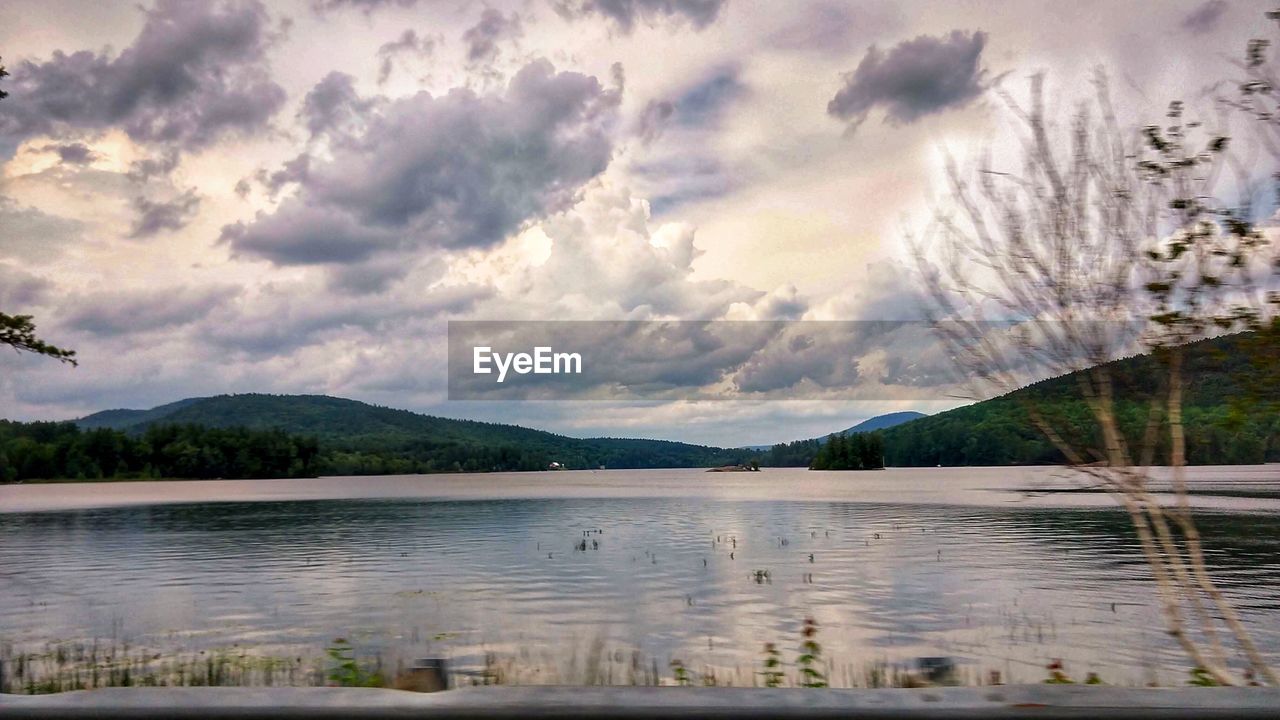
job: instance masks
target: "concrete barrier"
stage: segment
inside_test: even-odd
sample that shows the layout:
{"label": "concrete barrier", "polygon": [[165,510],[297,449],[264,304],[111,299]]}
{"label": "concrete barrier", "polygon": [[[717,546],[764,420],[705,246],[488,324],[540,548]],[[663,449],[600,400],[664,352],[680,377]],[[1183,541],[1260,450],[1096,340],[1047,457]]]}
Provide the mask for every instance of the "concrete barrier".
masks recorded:
{"label": "concrete barrier", "polygon": [[531,718],[555,717],[648,718],[998,718],[1280,718],[1280,688],[1210,688],[1144,689],[1059,685],[1016,685],[1012,686],[905,689],[809,689],[573,687],[476,687],[429,694],[362,688],[114,688],[37,696],[0,695],[0,719],[21,720],[32,718],[208,718],[243,720],[253,718]]}

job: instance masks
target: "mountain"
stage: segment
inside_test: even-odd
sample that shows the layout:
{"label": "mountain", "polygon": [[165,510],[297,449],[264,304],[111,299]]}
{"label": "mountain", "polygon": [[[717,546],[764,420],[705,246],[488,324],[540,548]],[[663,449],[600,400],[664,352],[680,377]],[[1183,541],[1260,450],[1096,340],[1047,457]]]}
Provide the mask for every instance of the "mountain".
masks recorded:
{"label": "mountain", "polygon": [[657,440],[605,438],[573,438],[519,426],[437,417],[322,395],[239,394],[187,399],[146,410],[107,410],[74,421],[82,428],[113,428],[137,436],[150,427],[164,425],[195,425],[213,428],[243,427],[252,430],[281,430],[290,434],[315,438],[320,446],[323,472],[334,474],[361,474],[463,470],[542,470],[554,461],[570,468],[708,467],[746,461],[747,452]]}
{"label": "mountain", "polygon": [[[1080,394],[1077,372],[1028,385],[1003,396],[882,429],[886,466],[1028,465],[1061,464],[1066,460],[1031,422],[1026,409],[1029,400],[1052,422],[1057,430],[1079,447],[1098,447],[1096,423]],[[1186,459],[1189,464],[1253,464],[1280,461],[1280,367],[1273,335],[1243,333],[1198,342],[1184,348],[1184,428],[1186,432]],[[1141,354],[1106,364],[1113,379],[1117,418],[1127,438],[1142,438],[1147,424],[1150,402],[1165,375],[1155,357]],[[1160,429],[1155,463],[1168,462],[1168,425]]]}
{"label": "mountain", "polygon": [[[130,437],[145,437],[150,429],[178,426],[288,433],[290,442],[315,443],[320,450],[309,471],[325,474],[362,474],[545,469],[554,461],[570,468],[712,467],[758,460],[765,466],[809,466],[825,439],[802,440],[761,450],[715,448],[668,441],[608,438],[579,439],[511,425],[441,418],[326,396],[245,394],[186,399],[147,410],[108,410],[75,421],[86,432],[122,431]],[[886,466],[1059,464],[1065,460],[1028,420],[1024,400],[1032,399],[1066,436],[1093,447],[1096,429],[1073,374],[1029,385],[1006,395],[935,415],[908,419],[911,413],[894,413],[869,419],[845,432],[875,431],[882,438]],[[1274,336],[1235,335],[1198,343],[1185,349],[1186,385],[1184,414],[1189,464],[1236,464],[1280,461],[1280,360]],[[1157,359],[1143,355],[1108,363],[1115,389],[1117,418],[1128,437],[1142,436],[1151,397],[1162,377]],[[284,446],[285,440],[271,436],[214,436],[200,442],[232,446],[239,442]],[[22,449],[32,467],[66,453],[50,444],[39,458]],[[14,428],[41,444],[52,430],[38,425],[26,429]],[[195,452],[188,441],[170,438],[176,453]],[[1157,447],[1156,463],[1167,458],[1168,448]],[[0,448],[0,465],[16,462]],[[89,439],[100,445],[110,438]]]}
{"label": "mountain", "polygon": [[[887,428],[927,416],[926,414],[913,411],[903,411],[874,416],[838,433],[844,435],[863,432],[870,432]],[[769,451],[775,445],[750,445],[743,448],[748,450],[761,451]],[[819,443],[825,442],[828,435],[814,440]]]}
{"label": "mountain", "polygon": [[122,430],[132,427],[142,427],[170,414],[197,400],[197,398],[191,398],[159,406],[149,410],[121,409],[114,409],[101,411],[74,421],[81,429],[95,429],[102,428]]}
{"label": "mountain", "polygon": [[876,416],[863,421],[845,430],[841,434],[868,432],[890,428],[917,419],[927,417],[924,413],[912,411],[902,411]]}

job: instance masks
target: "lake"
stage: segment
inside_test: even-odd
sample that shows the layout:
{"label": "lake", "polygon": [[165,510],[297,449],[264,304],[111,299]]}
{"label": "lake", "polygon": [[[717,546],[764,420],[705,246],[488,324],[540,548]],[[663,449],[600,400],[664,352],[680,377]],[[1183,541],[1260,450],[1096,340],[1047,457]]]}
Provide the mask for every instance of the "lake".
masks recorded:
{"label": "lake", "polygon": [[[1189,664],[1163,631],[1150,577],[1126,518],[1105,495],[1067,491],[1079,483],[1063,470],[1020,468],[935,468],[835,474],[784,468],[737,474],[671,470],[0,486],[0,649],[13,656],[45,652],[44,665],[56,665],[51,648],[98,646],[134,657],[199,658],[218,652],[291,659],[312,668],[337,637],[388,666],[421,657],[445,657],[462,682],[500,672],[505,683],[669,681],[677,658],[698,683],[706,673],[738,686],[759,680],[764,642],[776,643],[788,673],[794,673],[803,619],[814,618],[833,686],[866,685],[876,673],[906,666],[921,657],[949,656],[964,682],[984,681],[995,670],[1004,681],[1042,681],[1047,663],[1060,657],[1075,678],[1092,671],[1114,684],[1184,684]],[[1214,575],[1274,662],[1280,653],[1280,466],[1191,468],[1193,498]],[[274,682],[316,682],[314,672],[275,678]]]}

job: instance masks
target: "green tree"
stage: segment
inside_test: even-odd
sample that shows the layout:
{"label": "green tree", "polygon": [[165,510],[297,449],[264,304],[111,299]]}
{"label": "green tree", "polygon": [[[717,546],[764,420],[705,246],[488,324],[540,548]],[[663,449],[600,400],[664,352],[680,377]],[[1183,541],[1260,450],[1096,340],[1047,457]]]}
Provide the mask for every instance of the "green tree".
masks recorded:
{"label": "green tree", "polygon": [[0,345],[6,345],[18,351],[24,351],[53,358],[65,363],[76,366],[75,351],[60,348],[40,340],[35,334],[35,326],[30,315],[10,315],[0,312]]}

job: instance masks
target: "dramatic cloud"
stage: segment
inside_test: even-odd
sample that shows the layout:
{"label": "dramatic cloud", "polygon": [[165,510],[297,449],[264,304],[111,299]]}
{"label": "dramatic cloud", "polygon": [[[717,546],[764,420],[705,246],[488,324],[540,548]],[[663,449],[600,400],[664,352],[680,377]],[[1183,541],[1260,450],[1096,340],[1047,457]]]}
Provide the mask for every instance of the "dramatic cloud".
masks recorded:
{"label": "dramatic cloud", "polygon": [[479,314],[515,319],[566,317],[581,319],[719,318],[734,304],[755,304],[765,293],[730,281],[716,279],[694,280],[693,263],[702,254],[695,244],[695,227],[682,222],[654,223],[648,203],[631,195],[627,190],[602,183],[592,188],[574,208],[550,217],[506,244],[485,253],[474,253],[454,271],[461,277],[480,278],[498,290],[493,301],[479,309]]}
{"label": "dramatic cloud", "polygon": [[485,8],[477,24],[467,29],[463,35],[463,39],[467,46],[467,62],[472,65],[477,65],[494,62],[499,52],[498,43],[505,40],[520,38],[524,31],[519,16],[514,13],[506,17],[499,11],[492,8]]}
{"label": "dramatic cloud", "polygon": [[151,237],[163,231],[177,231],[186,226],[195,216],[201,200],[194,190],[189,189],[178,196],[168,200],[151,200],[141,196],[134,198],[133,206],[137,214],[128,237],[137,239]]}
{"label": "dramatic cloud", "polygon": [[1210,32],[1216,28],[1228,8],[1227,0],[1207,0],[1184,17],[1181,23],[1184,30],[1194,34],[1201,34]]}
{"label": "dramatic cloud", "polygon": [[145,26],[132,44],[117,56],[86,51],[69,54],[57,50],[47,62],[23,61],[12,67],[11,95],[0,107],[0,135],[18,139],[40,134],[63,135],[121,127],[136,141],[165,143],[185,147],[203,147],[229,132],[248,133],[261,129],[285,101],[285,91],[270,78],[264,52],[272,38],[267,14],[261,2],[246,0],[210,3],[199,0],[162,0],[146,14]]}
{"label": "dramatic cloud", "polygon": [[956,30],[945,36],[936,37],[923,35],[899,44],[887,52],[872,46],[854,71],[844,76],[845,85],[828,104],[828,113],[857,127],[877,105],[882,108],[889,123],[911,123],[924,116],[967,104],[985,90],[985,71],[981,66],[981,56],[988,36],[982,32],[967,33]]}
{"label": "dramatic cloud", "polygon": [[[364,119],[364,131],[333,148],[330,159],[313,159],[298,179],[299,193],[285,200],[275,212],[224,228],[223,237],[236,252],[260,256],[282,265],[358,262],[391,250],[486,248],[500,242],[523,224],[571,205],[583,184],[605,170],[613,150],[609,131],[620,96],[591,77],[573,72],[556,72],[547,61],[535,61],[518,72],[504,92],[481,95],[459,88],[437,98],[425,92],[381,104]],[[362,102],[345,96],[346,105]]]}
{"label": "dramatic cloud", "polygon": [[[1176,0],[1158,13],[1134,3],[1104,3],[1090,12],[1064,12],[1056,0],[968,3],[958,12],[915,0],[894,3],[806,0],[774,4],[695,0],[148,0],[85,4],[81,13],[56,0],[1,0],[0,46],[10,71],[0,115],[0,310],[33,314],[44,337],[79,351],[78,370],[0,352],[0,405],[10,417],[57,419],[116,405],[143,406],[191,395],[236,391],[328,393],[428,412],[532,424],[572,433],[598,432],[738,443],[793,439],[847,427],[885,397],[894,410],[954,406],[942,377],[952,359],[926,346],[928,328],[881,337],[789,332],[757,335],[760,321],[919,319],[922,281],[911,274],[901,238],[929,220],[940,178],[939,147],[963,157],[983,146],[1005,156],[1010,118],[1000,103],[975,111],[1001,70],[1025,67],[1051,76],[1062,109],[1090,97],[1089,68],[1100,57],[1142,91],[1116,95],[1120,118],[1159,117],[1162,98],[1187,96],[1237,74],[1230,57],[1201,40],[1256,37],[1267,19],[1239,1]],[[595,336],[613,381],[640,383],[663,398],[746,396],[710,409],[691,403],[443,403],[446,320],[749,320],[719,336],[694,333],[632,355],[625,337]],[[624,103],[621,77],[606,68],[618,61],[631,73]],[[839,130],[862,123],[858,142],[843,142]],[[1254,167],[1260,180],[1276,169],[1262,157]]]}
{"label": "dramatic cloud", "polygon": [[728,0],[557,0],[557,10],[566,17],[577,18],[593,14],[608,18],[624,33],[630,33],[639,21],[651,23],[662,20],[671,20],[690,23],[695,29],[701,30],[715,21]]}
{"label": "dramatic cloud", "polygon": [[73,308],[65,321],[70,327],[99,336],[127,335],[183,326],[197,321],[238,294],[238,288],[223,286],[201,288],[169,287],[143,291],[112,291],[97,293],[73,299],[69,304]]}

